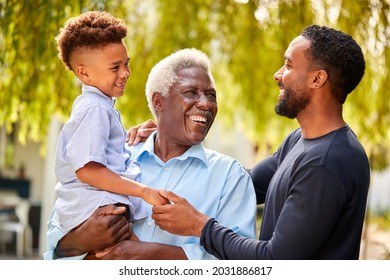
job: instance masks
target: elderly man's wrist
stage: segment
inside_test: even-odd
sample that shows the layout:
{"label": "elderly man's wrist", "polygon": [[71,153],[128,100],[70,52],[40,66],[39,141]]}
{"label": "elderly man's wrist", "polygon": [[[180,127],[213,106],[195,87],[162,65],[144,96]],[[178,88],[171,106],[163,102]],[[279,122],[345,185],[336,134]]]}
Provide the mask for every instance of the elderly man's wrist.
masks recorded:
{"label": "elderly man's wrist", "polygon": [[54,254],[59,258],[70,257],[77,256],[85,254],[89,250],[84,250],[78,246],[75,242],[75,238],[71,237],[76,229],[75,229],[71,231],[66,235],[58,242],[56,247],[54,250]]}

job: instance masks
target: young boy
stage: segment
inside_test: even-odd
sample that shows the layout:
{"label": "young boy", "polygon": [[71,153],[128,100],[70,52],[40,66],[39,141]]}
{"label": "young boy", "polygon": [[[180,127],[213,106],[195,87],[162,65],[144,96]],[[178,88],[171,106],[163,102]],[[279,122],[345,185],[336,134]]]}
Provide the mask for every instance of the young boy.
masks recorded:
{"label": "young boy", "polygon": [[79,225],[87,219],[97,207],[109,204],[127,205],[130,221],[145,218],[145,212],[141,207],[140,198],[153,205],[168,203],[165,199],[160,196],[157,191],[135,181],[140,174],[140,170],[138,164],[129,160],[130,156],[124,146],[126,132],[121,122],[120,113],[114,108],[115,98],[123,96],[126,83],[130,75],[129,58],[123,39],[127,34],[127,28],[123,21],[112,16],[106,12],[90,11],[68,20],[56,38],[58,55],[68,69],[74,72],[77,77],[82,83],[82,93],[75,100],[70,118],[65,124],[60,133],[57,149],[55,172],[59,182],[56,187],[57,199],[55,205],[58,214],[54,219],[54,224],[64,232],[68,232]]}

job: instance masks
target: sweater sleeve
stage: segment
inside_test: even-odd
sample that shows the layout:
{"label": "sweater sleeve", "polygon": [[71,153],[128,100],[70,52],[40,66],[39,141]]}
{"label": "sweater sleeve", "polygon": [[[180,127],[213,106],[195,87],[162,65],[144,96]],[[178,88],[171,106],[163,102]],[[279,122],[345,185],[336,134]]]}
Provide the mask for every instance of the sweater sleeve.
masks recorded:
{"label": "sweater sleeve", "polygon": [[274,155],[268,157],[254,166],[253,168],[248,171],[252,179],[254,185],[256,196],[256,200],[258,205],[262,204],[264,203],[269,184],[277,168],[278,160],[275,153]]}
{"label": "sweater sleeve", "polygon": [[210,218],[205,225],[201,233],[200,243],[208,253],[212,254],[219,259],[228,260],[238,259],[243,260],[254,260],[259,259],[257,255],[258,250],[262,251],[267,249],[266,248],[267,241],[261,241],[251,238],[242,237],[233,232],[232,230],[221,225],[214,219]]}

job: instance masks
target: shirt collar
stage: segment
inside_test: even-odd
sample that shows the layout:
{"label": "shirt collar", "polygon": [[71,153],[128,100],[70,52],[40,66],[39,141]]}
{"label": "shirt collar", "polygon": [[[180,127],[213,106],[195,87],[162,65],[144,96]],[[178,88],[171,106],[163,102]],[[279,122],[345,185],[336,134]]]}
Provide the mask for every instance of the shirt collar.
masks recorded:
{"label": "shirt collar", "polygon": [[101,91],[97,88],[93,86],[87,85],[83,83],[82,86],[82,94],[93,94],[98,96],[104,99],[106,102],[110,102],[111,105],[114,106],[116,101],[116,98],[108,96]]}
{"label": "shirt collar", "polygon": [[[207,156],[206,150],[203,145],[203,142],[200,142],[200,143],[192,146],[183,154],[180,156],[174,158],[176,159],[185,161],[188,158],[196,158],[200,160],[208,167],[209,164]],[[139,160],[145,153],[156,158],[158,158],[156,154],[155,156],[154,149],[154,140],[157,133],[155,130],[148,138],[144,144],[140,149],[136,156],[136,160]]]}

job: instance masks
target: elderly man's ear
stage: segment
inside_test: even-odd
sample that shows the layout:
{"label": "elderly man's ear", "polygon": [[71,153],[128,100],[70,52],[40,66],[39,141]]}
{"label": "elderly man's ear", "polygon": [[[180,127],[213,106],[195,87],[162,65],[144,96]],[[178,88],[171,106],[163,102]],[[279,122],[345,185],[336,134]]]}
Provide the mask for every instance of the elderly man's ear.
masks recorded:
{"label": "elderly man's ear", "polygon": [[160,93],[158,92],[154,92],[152,98],[152,102],[155,109],[158,112],[162,111],[163,109],[164,96]]}

